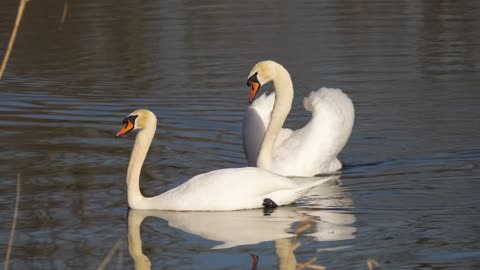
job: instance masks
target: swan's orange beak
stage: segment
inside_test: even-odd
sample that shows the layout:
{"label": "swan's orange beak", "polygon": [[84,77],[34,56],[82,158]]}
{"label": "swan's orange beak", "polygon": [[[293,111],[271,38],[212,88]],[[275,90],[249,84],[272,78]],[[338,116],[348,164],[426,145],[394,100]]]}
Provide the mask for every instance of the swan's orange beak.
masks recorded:
{"label": "swan's orange beak", "polygon": [[247,86],[251,87],[250,88],[249,103],[253,103],[252,102],[256,95],[261,85],[258,79],[258,72],[255,72],[253,75],[248,78],[247,82]]}
{"label": "swan's orange beak", "polygon": [[134,124],[129,120],[131,119],[126,119],[125,118],[124,123],[125,124],[122,129],[119,130],[116,134],[116,138],[117,138],[125,134],[134,129]]}
{"label": "swan's orange beak", "polygon": [[251,82],[250,83],[250,88],[251,86],[249,98],[249,103],[253,103],[252,102],[256,95],[260,87],[260,83],[253,81]]}

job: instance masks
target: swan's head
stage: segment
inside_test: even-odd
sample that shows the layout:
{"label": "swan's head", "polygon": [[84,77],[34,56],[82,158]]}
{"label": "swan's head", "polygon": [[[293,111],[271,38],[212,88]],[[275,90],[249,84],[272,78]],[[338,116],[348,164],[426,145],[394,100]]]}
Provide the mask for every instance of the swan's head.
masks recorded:
{"label": "swan's head", "polygon": [[141,130],[150,127],[156,128],[156,122],[157,120],[155,115],[150,111],[146,109],[140,109],[133,112],[123,120],[124,127],[115,134],[117,138],[133,130]]}
{"label": "swan's head", "polygon": [[270,60],[262,61],[256,64],[252,69],[248,77],[247,84],[250,88],[250,92],[249,101],[251,103],[256,95],[261,86],[271,81],[275,78],[277,69],[275,68],[281,65]]}

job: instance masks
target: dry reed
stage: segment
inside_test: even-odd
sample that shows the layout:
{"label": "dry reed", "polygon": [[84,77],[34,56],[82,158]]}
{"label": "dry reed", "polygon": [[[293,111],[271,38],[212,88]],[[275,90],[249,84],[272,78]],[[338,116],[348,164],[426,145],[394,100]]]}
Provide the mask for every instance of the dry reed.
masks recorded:
{"label": "dry reed", "polygon": [[[327,268],[326,267],[322,265],[318,265],[312,264],[318,259],[315,257],[311,258],[311,259],[304,263],[298,263],[296,269],[298,270],[307,269],[324,270]],[[315,221],[316,220],[310,219],[306,219],[299,224],[295,230],[296,239],[298,237],[304,232],[309,229],[314,225]],[[294,239],[292,245],[291,250],[292,248],[292,252],[299,248],[301,244],[298,240]]]}
{"label": "dry reed", "polygon": [[26,5],[28,0],[20,0],[20,3],[15,23],[9,42],[2,64],[0,67],[0,81],[2,78],[3,74],[5,70],[12,50],[16,37],[18,30],[23,14]]}
{"label": "dry reed", "polygon": [[62,10],[62,15],[59,27],[59,30],[62,30],[63,26],[64,23],[67,15],[68,9],[68,0],[66,0],[64,4],[63,11]]}
{"label": "dry reed", "polygon": [[369,270],[373,270],[375,267],[379,266],[379,263],[375,260],[371,258],[367,259],[367,265]]}
{"label": "dry reed", "polygon": [[12,224],[10,232],[8,245],[4,263],[4,270],[8,270],[11,253],[13,244],[14,236],[17,220],[19,204],[20,197],[21,177],[19,172],[17,175],[16,200],[15,204],[13,217]]}
{"label": "dry reed", "polygon": [[[111,249],[99,266],[98,265],[97,270],[104,270],[113,257],[113,256],[118,249],[120,255],[124,254],[121,252],[121,248],[120,248],[123,241],[120,239],[116,241],[116,242]],[[122,256],[119,257],[122,259]]]}

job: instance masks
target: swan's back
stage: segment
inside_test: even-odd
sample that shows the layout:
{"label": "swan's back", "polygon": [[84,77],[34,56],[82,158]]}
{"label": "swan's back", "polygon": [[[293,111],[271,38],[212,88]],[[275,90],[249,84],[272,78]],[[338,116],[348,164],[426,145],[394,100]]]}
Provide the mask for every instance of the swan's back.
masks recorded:
{"label": "swan's back", "polygon": [[150,198],[149,205],[162,205],[162,210],[193,211],[226,211],[244,209],[261,208],[264,198],[270,198],[279,205],[285,205],[291,203],[315,186],[330,180],[330,178],[325,178],[308,181],[296,181],[288,178],[273,174],[255,167],[247,167],[243,168],[235,168],[218,170],[196,176],[185,183],[156,197]]}
{"label": "swan's back", "polygon": [[312,112],[312,119],[319,128],[322,127],[322,131],[325,136],[329,135],[332,140],[332,147],[338,150],[337,154],[346,143],[351,133],[354,121],[354,107],[351,100],[342,90],[338,89],[322,87],[319,90],[311,92],[309,96],[304,99],[304,105],[305,109]]}
{"label": "swan's back", "polygon": [[324,88],[311,92],[309,96],[304,99],[304,103],[305,109],[312,112],[312,117],[306,126],[296,131],[278,147],[275,147],[273,155],[274,172],[285,175],[309,176],[337,170],[341,168],[341,164],[336,157],[344,147],[350,136],[354,120],[354,109],[353,104],[349,97],[339,89]]}
{"label": "swan's back", "polygon": [[304,105],[306,109],[312,111],[312,121],[315,121],[317,128],[322,131],[321,135],[323,135],[326,141],[323,144],[329,154],[336,157],[348,141],[353,127],[354,119],[354,107],[350,98],[339,89],[327,88],[323,87],[317,91],[310,93],[309,97],[304,99]]}

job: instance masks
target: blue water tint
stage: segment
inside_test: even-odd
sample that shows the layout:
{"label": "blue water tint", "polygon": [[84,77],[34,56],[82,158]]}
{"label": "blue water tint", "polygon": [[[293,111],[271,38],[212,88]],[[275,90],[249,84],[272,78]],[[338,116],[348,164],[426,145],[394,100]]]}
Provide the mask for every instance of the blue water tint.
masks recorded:
{"label": "blue water tint", "polygon": [[[148,256],[152,269],[251,269],[251,253],[260,256],[258,269],[296,268],[286,258],[294,258],[299,264],[316,256],[318,263],[332,269],[366,269],[366,259],[373,258],[381,264],[380,269],[480,269],[480,198],[480,90],[479,20],[480,6],[479,1],[330,1],[240,1],[227,3],[215,1],[155,1],[143,2],[69,1],[65,22],[59,26],[65,2],[28,1],[9,63],[0,84],[0,143],[2,151],[0,158],[0,245],[7,246],[15,199],[17,173],[21,173],[20,204],[9,269],[96,269],[114,246],[118,247],[106,269],[131,269]],[[148,108],[158,116],[157,132],[142,172],[141,190],[149,197],[176,186],[197,174],[221,168],[247,166],[242,144],[242,119],[248,104],[247,74],[257,61],[271,59],[283,64],[291,74],[295,90],[295,99],[285,127],[301,128],[311,116],[303,107],[303,97],[322,87],[340,88],[351,97],[355,106],[355,123],[350,140],[339,156],[344,166],[339,180],[317,188],[291,206],[279,208],[268,216],[260,210],[224,214],[150,213],[138,228],[141,237],[132,236],[131,213],[127,206],[125,178],[134,133],[115,140],[114,135],[122,126],[122,120],[135,109]],[[4,56],[18,7],[16,1],[2,1],[0,5],[0,55]],[[295,237],[295,229],[310,220],[310,228]],[[294,245],[294,240],[302,243],[293,253],[281,253]],[[128,251],[139,243],[143,245],[137,254]],[[272,91],[272,85],[267,84],[261,90]]]}

